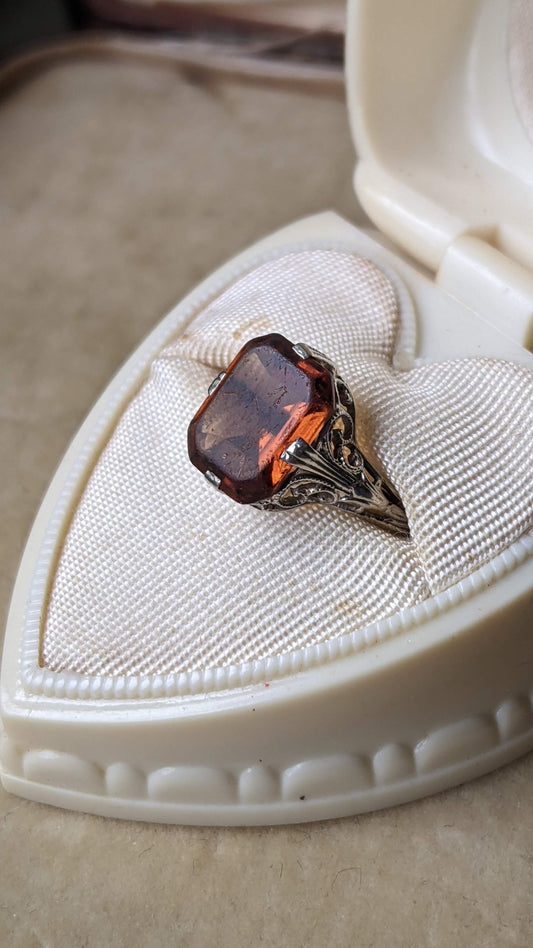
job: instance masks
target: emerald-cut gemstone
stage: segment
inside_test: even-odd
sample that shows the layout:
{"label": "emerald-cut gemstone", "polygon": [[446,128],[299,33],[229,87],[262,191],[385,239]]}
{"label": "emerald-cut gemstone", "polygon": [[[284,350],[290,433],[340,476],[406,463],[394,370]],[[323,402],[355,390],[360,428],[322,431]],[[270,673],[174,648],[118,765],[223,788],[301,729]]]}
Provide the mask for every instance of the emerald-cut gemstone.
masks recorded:
{"label": "emerald-cut gemstone", "polygon": [[189,456],[194,465],[218,485],[219,489],[240,503],[255,503],[271,497],[295,469],[280,457],[298,437],[312,445],[332,413],[335,405],[332,376],[316,359],[303,357],[294,350],[292,343],[280,334],[270,334],[250,340],[240,351],[230,365],[220,383],[207,398],[191,422],[188,433]]}

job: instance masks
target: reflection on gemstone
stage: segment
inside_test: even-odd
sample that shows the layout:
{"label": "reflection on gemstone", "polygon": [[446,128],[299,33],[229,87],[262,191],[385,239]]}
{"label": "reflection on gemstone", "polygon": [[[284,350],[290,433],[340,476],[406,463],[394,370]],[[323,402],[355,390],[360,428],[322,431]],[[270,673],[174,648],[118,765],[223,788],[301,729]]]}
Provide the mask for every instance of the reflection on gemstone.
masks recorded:
{"label": "reflection on gemstone", "polygon": [[210,471],[220,479],[220,489],[240,503],[254,503],[272,496],[294,468],[281,459],[281,454],[297,437],[313,443],[332,413],[334,402],[332,379],[329,372],[313,358],[303,358],[295,352],[291,343],[280,334],[270,334],[250,341],[244,346],[230,365],[222,382],[205,401],[191,422],[188,435],[189,455],[192,462],[202,472]]}

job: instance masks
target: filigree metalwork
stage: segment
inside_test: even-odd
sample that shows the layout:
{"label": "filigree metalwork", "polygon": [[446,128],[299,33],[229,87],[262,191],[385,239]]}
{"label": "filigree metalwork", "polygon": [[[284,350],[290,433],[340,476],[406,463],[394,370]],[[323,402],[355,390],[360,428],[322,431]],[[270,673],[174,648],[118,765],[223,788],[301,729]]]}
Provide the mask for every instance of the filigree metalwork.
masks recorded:
{"label": "filigree metalwork", "polygon": [[335,408],[333,414],[313,446],[299,438],[281,455],[281,459],[294,467],[294,472],[280,489],[270,498],[254,505],[264,510],[285,510],[307,503],[327,503],[370,519],[399,536],[409,537],[409,527],[404,508],[399,496],[363,455],[356,443],[356,410],[351,392],[333,364],[321,353],[300,343],[293,348],[303,358],[315,358],[331,373],[335,394]]}

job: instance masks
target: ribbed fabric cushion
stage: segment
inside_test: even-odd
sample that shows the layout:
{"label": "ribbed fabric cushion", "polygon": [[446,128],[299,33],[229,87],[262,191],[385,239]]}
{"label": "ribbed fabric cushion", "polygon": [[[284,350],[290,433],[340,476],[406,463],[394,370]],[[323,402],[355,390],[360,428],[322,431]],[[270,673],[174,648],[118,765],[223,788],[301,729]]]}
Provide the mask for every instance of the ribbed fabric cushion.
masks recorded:
{"label": "ribbed fabric cushion", "polygon": [[[372,263],[346,251],[308,250],[270,260],[239,279],[193,319],[187,331],[154,360],[149,378],[126,410],[95,467],[74,516],[57,569],[42,644],[43,663],[51,669],[91,674],[164,673],[223,665],[277,654],[343,634],[419,601],[443,589],[495,556],[533,525],[533,376],[521,366],[490,360],[468,360],[422,366],[401,372],[391,366],[402,317],[391,281]],[[401,494],[411,523],[412,541],[398,539],[348,513],[313,505],[288,512],[263,512],[236,504],[212,489],[187,459],[186,436],[188,422],[205,396],[208,383],[248,339],[273,330],[320,349],[332,359],[354,392],[358,413],[358,436],[362,449],[376,461]]]}

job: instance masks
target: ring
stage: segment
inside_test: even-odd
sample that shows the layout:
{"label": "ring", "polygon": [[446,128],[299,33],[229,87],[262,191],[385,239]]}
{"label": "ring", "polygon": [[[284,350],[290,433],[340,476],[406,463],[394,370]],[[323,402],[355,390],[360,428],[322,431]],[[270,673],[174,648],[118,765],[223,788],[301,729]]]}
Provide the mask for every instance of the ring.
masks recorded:
{"label": "ring", "polygon": [[263,510],[285,510],[307,503],[326,503],[361,516],[402,537],[409,537],[409,526],[401,499],[357,447],[355,407],[352,394],[332,363],[321,353],[302,343],[294,345],[280,334],[274,333],[252,339],[239,352],[225,372],[221,372],[209,386],[208,396],[191,421],[188,431],[189,458],[212,485],[239,503],[252,505]]}

